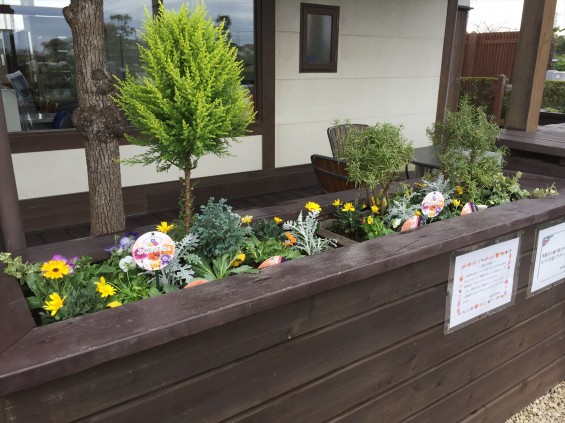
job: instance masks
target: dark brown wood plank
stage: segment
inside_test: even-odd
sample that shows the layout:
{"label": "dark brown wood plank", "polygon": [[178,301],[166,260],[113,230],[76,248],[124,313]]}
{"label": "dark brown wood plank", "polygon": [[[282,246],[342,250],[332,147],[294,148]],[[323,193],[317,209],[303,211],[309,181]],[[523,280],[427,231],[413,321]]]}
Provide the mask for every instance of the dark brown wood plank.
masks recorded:
{"label": "dark brown wood plank", "polygon": [[516,413],[522,410],[524,404],[528,404],[533,402],[556,385],[565,380],[565,357],[562,357],[541,370],[522,380],[516,385],[492,401],[482,407],[460,422],[461,423],[481,423],[502,422],[506,420]]}
{"label": "dark brown wood plank", "polygon": [[[438,286],[402,300],[388,307],[383,307],[321,330],[310,335],[287,341],[283,346],[262,351],[256,355],[197,378],[162,389],[124,405],[88,418],[89,422],[104,421],[131,421],[140,415],[149,420],[174,421],[219,421],[273,397],[361,358],[370,353],[414,334],[421,330],[443,322],[445,286]],[[214,402],[205,401],[213,391]],[[337,351],[335,339],[341,339]],[[214,403],[223,405],[218,407]]]}
{"label": "dark brown wood plank", "polygon": [[3,318],[0,318],[0,355],[36,326],[32,318],[22,292],[18,283],[15,279],[9,277],[3,273],[3,266],[0,266],[0,283],[2,295],[0,295],[0,308]]}
{"label": "dark brown wood plank", "polygon": [[[411,417],[405,423],[435,422],[439,417],[448,421],[456,421],[470,414],[477,409],[487,403],[494,393],[502,394],[513,386],[522,381],[526,377],[533,375],[556,360],[563,359],[565,352],[565,333],[562,331],[519,354],[514,358],[467,384],[461,389],[425,410]],[[519,373],[515,369],[520,369]]]}
{"label": "dark brown wood plank", "polygon": [[[256,315],[207,331],[185,340],[160,347],[158,352],[149,351],[106,364],[83,373],[75,378],[71,377],[55,380],[34,390],[32,394],[25,392],[11,396],[12,411],[28,418],[49,419],[75,418],[92,413],[99,407],[109,407],[124,401],[153,391],[166,385],[159,381],[167,374],[167,384],[172,384],[281,343],[307,334],[348,318],[399,299],[401,295],[435,285],[444,277],[444,266],[449,257],[445,256],[414,264],[402,270],[402,274],[408,273],[409,277],[399,277],[398,270],[349,286],[330,291],[313,298],[301,300],[260,315]],[[414,286],[411,280],[419,274],[419,286]],[[67,408],[72,408],[73,414],[64,414]],[[432,270],[425,271],[430,265]],[[99,380],[94,387],[94,380]]]}
{"label": "dark brown wood plank", "polygon": [[[530,339],[542,339],[558,325],[556,318],[562,315],[561,309],[565,304],[562,302],[516,325],[518,316],[511,307],[488,319],[478,322],[471,328],[456,332],[447,336],[443,335],[443,325],[429,329],[403,342],[359,361],[272,400],[229,420],[231,422],[247,422],[324,421],[351,407],[380,393],[448,359],[457,353],[468,349],[488,339],[488,345],[507,342],[518,344],[529,334]],[[521,300],[514,306],[529,309],[525,316],[530,316],[543,309],[545,299],[536,298],[537,304],[525,300],[525,296],[521,294]],[[538,325],[540,320],[553,323],[540,334]]]}
{"label": "dark brown wood plank", "polygon": [[[402,421],[416,423],[445,421],[452,422],[458,421],[488,401],[488,397],[497,392],[503,392],[518,382],[521,374],[532,374],[563,355],[565,351],[564,333],[561,332],[522,351],[510,360],[494,365],[481,377],[483,370],[480,358],[493,362],[498,360],[492,349],[484,351],[478,356],[471,354],[455,357],[452,366],[441,366],[407,382],[374,400],[365,403],[331,420],[331,422],[353,422],[357,423],[381,421],[393,422]],[[461,386],[453,395],[449,395],[451,386]],[[427,404],[434,404],[420,413],[413,414]]]}

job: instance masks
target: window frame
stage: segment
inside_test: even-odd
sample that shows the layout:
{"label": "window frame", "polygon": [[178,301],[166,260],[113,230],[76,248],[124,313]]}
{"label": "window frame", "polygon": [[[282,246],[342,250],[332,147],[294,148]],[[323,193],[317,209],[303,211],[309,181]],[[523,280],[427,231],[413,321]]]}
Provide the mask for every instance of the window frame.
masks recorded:
{"label": "window frame", "polygon": [[[300,55],[299,70],[301,73],[314,72],[337,72],[338,60],[339,19],[340,7],[336,6],[316,4],[306,3],[301,3],[300,16]],[[313,64],[308,63],[306,56],[307,50],[307,17],[309,14],[320,15],[327,15],[332,17],[331,37],[330,58],[330,63]]]}
{"label": "window frame", "polygon": [[[274,21],[274,8],[270,5],[269,0],[254,0],[255,62],[255,99],[256,119],[249,127],[249,136],[263,135],[264,141],[270,147],[264,146],[264,155],[273,157],[266,161],[270,164],[268,168],[274,167],[274,142],[274,108],[270,103],[274,103],[274,30],[262,22],[265,19],[263,15],[269,16],[269,22]],[[17,154],[35,152],[41,152],[84,148],[84,137],[74,128],[67,129],[46,129],[16,132],[9,132],[8,137],[12,154]],[[136,134],[136,129],[132,126],[128,126],[125,133]],[[120,141],[120,145],[131,145],[124,137]],[[265,49],[272,49],[272,53],[264,54]],[[269,34],[268,41],[265,41],[265,32]],[[154,8],[159,1],[155,1],[152,4]],[[272,78],[273,83],[269,83]],[[0,118],[5,118],[4,114]],[[272,132],[271,136],[267,136]]]}

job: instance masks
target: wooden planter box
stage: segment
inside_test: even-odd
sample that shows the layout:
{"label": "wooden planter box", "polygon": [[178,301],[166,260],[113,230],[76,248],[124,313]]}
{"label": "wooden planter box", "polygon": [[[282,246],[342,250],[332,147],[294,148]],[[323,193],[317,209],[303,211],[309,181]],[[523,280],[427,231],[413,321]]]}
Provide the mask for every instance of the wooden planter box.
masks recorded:
{"label": "wooden planter box", "polygon": [[[565,283],[526,299],[535,229],[538,225],[565,216],[565,195],[538,200],[525,200],[427,226],[411,233],[399,234],[341,248],[265,270],[261,274],[239,276],[43,327],[35,327],[15,279],[0,276],[0,386],[1,422],[65,422],[69,421],[148,422],[280,421],[311,422],[328,420],[358,422],[407,422],[501,421],[565,378]],[[454,333],[444,336],[447,279],[452,251],[522,230],[518,291],[514,305]],[[61,254],[98,251],[108,244],[108,239],[95,238],[55,245]],[[254,215],[292,215],[304,206],[303,202],[245,212]],[[336,194],[311,198],[329,210]],[[27,257],[39,258],[46,250],[28,249]],[[355,195],[349,192],[339,198],[350,201]]]}

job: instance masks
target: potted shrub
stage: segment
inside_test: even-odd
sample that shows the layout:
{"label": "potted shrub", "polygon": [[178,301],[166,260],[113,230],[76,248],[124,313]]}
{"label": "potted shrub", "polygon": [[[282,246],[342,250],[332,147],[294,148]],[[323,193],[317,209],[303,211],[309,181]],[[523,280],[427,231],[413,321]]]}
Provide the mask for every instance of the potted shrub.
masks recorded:
{"label": "potted shrub", "polygon": [[178,11],[166,10],[162,3],[157,17],[153,19],[147,14],[141,35],[140,58],[143,76],[133,76],[128,73],[123,81],[117,79],[118,93],[114,99],[133,126],[139,130],[140,136],[126,136],[130,142],[147,147],[147,151],[138,157],[125,161],[129,163],[156,164],[158,171],[165,171],[173,166],[183,170],[184,176],[181,212],[184,220],[184,230],[187,234],[191,223],[192,186],[190,182],[191,172],[197,165],[200,158],[206,154],[225,156],[229,154],[229,141],[244,134],[255,116],[250,92],[242,85],[242,64],[237,59],[237,48],[231,45],[223,21],[217,27],[207,16],[207,12],[203,4],[188,8],[183,4]]}

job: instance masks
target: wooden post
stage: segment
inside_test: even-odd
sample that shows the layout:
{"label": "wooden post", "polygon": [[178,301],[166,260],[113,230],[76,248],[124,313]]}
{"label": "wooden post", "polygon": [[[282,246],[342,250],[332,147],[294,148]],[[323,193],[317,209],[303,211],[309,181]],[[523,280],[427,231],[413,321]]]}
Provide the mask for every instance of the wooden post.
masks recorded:
{"label": "wooden post", "polygon": [[25,248],[25,238],[23,230],[19,207],[19,202],[12,160],[4,108],[3,101],[0,101],[0,235],[0,250],[4,250],[9,252]]}
{"label": "wooden post", "polygon": [[438,96],[438,100],[436,112],[436,121],[440,122],[444,120],[445,110],[448,106],[449,85],[451,78],[453,49],[457,20],[458,0],[448,0],[447,6],[446,23],[444,35],[444,40],[439,88]]}
{"label": "wooden post", "polygon": [[512,79],[512,92],[509,110],[506,120],[506,128],[520,130],[528,132],[536,132],[538,124],[548,60],[553,32],[553,25],[556,7],[556,0],[525,0],[513,74]]}
{"label": "wooden post", "polygon": [[457,111],[459,102],[460,80],[464,61],[465,41],[465,37],[468,17],[469,7],[463,6],[459,6],[457,11],[456,24],[454,31],[453,49],[451,61],[451,70],[449,75],[449,79],[447,99],[447,109],[451,111]]}

